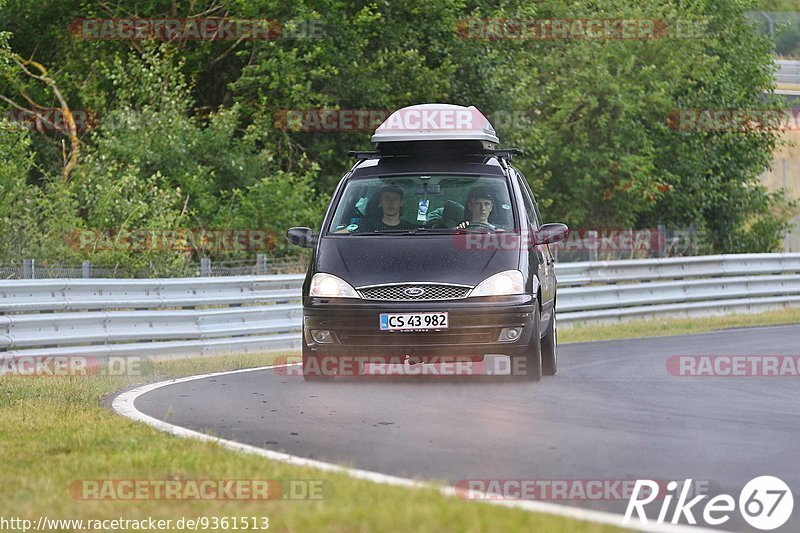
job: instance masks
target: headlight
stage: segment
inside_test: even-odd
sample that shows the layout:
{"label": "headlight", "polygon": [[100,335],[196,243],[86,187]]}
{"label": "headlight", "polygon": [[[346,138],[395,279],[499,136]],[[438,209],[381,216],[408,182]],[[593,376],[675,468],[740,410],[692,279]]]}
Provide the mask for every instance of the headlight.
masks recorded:
{"label": "headlight", "polygon": [[329,274],[321,273],[316,273],[311,280],[310,293],[308,295],[318,297],[359,298],[359,296],[352,286],[338,277]]}
{"label": "headlight", "polygon": [[507,270],[491,276],[480,283],[471,292],[470,296],[492,296],[524,294],[524,279],[522,273],[517,270]]}

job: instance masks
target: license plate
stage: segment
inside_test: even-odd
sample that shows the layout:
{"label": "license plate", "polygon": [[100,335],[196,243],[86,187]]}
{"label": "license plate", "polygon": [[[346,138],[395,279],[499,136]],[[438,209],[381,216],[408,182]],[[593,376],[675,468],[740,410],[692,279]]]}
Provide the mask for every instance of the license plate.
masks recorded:
{"label": "license plate", "polygon": [[448,328],[448,312],[428,312],[426,313],[399,313],[395,314],[385,313],[380,314],[380,329],[385,331],[414,330],[435,330]]}

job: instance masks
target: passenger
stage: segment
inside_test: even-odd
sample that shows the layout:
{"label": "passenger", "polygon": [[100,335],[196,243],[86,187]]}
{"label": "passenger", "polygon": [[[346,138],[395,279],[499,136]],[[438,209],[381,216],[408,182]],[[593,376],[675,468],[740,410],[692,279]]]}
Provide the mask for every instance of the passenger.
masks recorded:
{"label": "passenger", "polygon": [[415,229],[415,225],[401,218],[401,212],[404,201],[404,192],[402,188],[391,185],[386,185],[380,189],[379,204],[382,210],[382,218],[375,217],[365,219],[362,225],[353,231],[360,232],[367,232],[393,230],[408,230]]}

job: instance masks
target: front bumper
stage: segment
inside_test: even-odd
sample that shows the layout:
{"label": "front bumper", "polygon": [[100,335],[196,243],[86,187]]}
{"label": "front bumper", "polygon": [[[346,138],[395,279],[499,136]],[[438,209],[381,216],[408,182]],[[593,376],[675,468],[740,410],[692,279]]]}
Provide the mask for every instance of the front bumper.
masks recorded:
{"label": "front bumper", "polygon": [[[462,300],[401,302],[348,299],[329,299],[309,298],[304,307],[304,337],[307,348],[311,353],[328,356],[391,356],[434,357],[449,356],[482,357],[487,354],[523,355],[534,333],[533,318],[537,303],[535,297],[528,294],[502,297],[468,298]],[[380,331],[379,317],[380,313],[443,312],[449,313],[449,326],[447,330],[419,332]],[[522,328],[522,334],[512,342],[498,340],[502,329],[510,327]],[[312,336],[312,330],[326,330],[332,333],[332,343],[316,343]]]}

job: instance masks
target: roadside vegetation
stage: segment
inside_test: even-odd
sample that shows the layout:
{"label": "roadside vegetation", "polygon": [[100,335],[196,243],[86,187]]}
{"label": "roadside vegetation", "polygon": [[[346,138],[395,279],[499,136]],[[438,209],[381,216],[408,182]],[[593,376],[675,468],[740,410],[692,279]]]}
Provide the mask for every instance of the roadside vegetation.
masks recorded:
{"label": "roadside vegetation", "polygon": [[794,59],[800,58],[800,7],[795,0],[758,0],[758,10],[753,12],[751,16],[762,34],[769,35],[773,41],[776,54],[780,57]]}
{"label": "roadside vegetation", "polygon": [[[139,376],[47,377],[0,376],[0,448],[0,463],[4,464],[3,483],[0,487],[0,515],[5,517],[85,519],[143,518],[148,517],[167,519],[207,517],[268,516],[271,530],[385,531],[462,531],[515,530],[595,532],[617,531],[616,528],[441,496],[435,489],[411,489],[379,485],[342,475],[297,467],[223,449],[217,445],[172,436],[114,414],[106,405],[109,397],[121,389],[142,383],[210,372],[264,366],[279,360],[280,355],[242,355],[143,363]],[[320,500],[249,502],[225,501],[178,502],[170,501],[85,501],[75,498],[69,488],[75,480],[132,479],[204,479],[324,480],[328,497]],[[800,322],[800,310],[686,320],[674,319],[617,325],[562,328],[559,333],[561,343],[640,336],[691,333],[724,328]]]}
{"label": "roadside vegetation", "polygon": [[[320,1],[299,2],[123,0],[111,3],[82,0],[0,0],[0,264],[15,264],[25,257],[58,264],[91,263],[172,274],[203,257],[224,260],[252,259],[257,250],[279,256],[294,253],[281,236],[290,225],[317,226],[333,187],[350,164],[345,151],[369,148],[369,131],[309,131],[281,122],[286,110],[341,109],[388,111],[424,101],[476,105],[494,121],[504,145],[522,148],[528,156],[517,162],[535,188],[546,218],[578,228],[690,228],[703,238],[696,251],[714,253],[779,251],[790,207],[781,193],[769,193],[758,182],[780,140],[777,131],[682,131],[669,121],[683,110],[780,110],[784,104],[773,97],[772,42],[754,31],[745,13],[760,4],[725,0],[642,0],[509,2],[430,0],[421,4]],[[605,532],[616,528],[445,497],[435,490],[390,487],[229,451],[217,445],[177,438],[113,414],[103,402],[117,391],[146,381],[271,364],[276,355],[260,355],[148,362],[137,377],[0,377],[0,517],[89,519],[269,516],[271,529],[298,531],[464,531],[509,530]],[[71,495],[70,483],[83,479],[321,479],[333,488],[324,500],[251,502],[81,501]],[[184,18],[200,16],[276,20],[296,33],[272,40],[180,41],[93,39],[74,33],[77,19]],[[527,40],[494,38],[479,21],[495,19],[618,18],[701,22],[702,32],[653,40]],[[724,328],[800,322],[800,310],[700,319],[676,319],[560,329],[561,343],[707,331]],[[193,241],[132,246],[124,241],[125,232],[184,230],[259,230],[275,236],[263,250],[208,249]],[[95,232],[102,240],[86,241],[84,232]]]}
{"label": "roadside vegetation", "polygon": [[563,325],[559,327],[559,343],[565,343],[649,337],[699,333],[736,328],[784,325],[795,325],[800,323],[800,309],[788,308],[782,310],[759,313],[701,317],[628,320],[619,323],[605,324],[581,324],[570,327]]}
{"label": "roadside vegetation", "polygon": [[[0,251],[0,262],[17,264],[22,257],[50,263],[152,268],[167,275],[205,255],[216,261],[253,258],[255,252],[212,249],[181,240],[171,246],[127,244],[125,231],[264,229],[275,237],[263,250],[276,256],[296,253],[283,240],[284,231],[292,225],[316,226],[336,182],[351,163],[345,151],[370,148],[369,131],[316,131],[284,121],[286,110],[391,110],[425,101],[478,106],[496,125],[503,145],[521,147],[528,156],[516,160],[536,190],[545,218],[579,228],[644,228],[689,229],[701,237],[697,254],[778,251],[788,215],[784,198],[761,187],[758,177],[771,163],[779,132],[760,129],[727,133],[708,126],[685,132],[672,121],[681,111],[776,110],[785,105],[768,94],[774,86],[772,41],[754,30],[746,11],[760,7],[756,2],[651,0],[505,2],[436,0],[417,5],[339,1],[297,2],[126,0],[110,3],[75,0],[0,0]],[[284,33],[272,40],[173,41],[97,38],[81,33],[81,19],[182,18],[198,16],[277,20]],[[658,39],[507,39],[485,19],[659,19],[667,31]],[[98,231],[99,239],[80,239],[86,230]],[[76,120],[74,131],[66,120],[68,110]]]}

